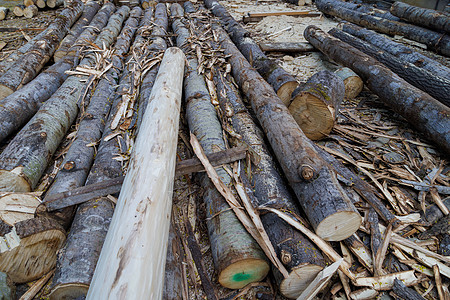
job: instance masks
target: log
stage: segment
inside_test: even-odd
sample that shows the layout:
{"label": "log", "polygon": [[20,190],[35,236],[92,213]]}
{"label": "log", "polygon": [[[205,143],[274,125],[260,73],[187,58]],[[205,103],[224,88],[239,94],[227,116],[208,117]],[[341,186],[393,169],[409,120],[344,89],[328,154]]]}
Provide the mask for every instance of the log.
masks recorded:
{"label": "log", "polygon": [[332,28],[328,33],[361,51],[371,56],[380,62],[385,65],[402,78],[409,83],[427,93],[445,105],[450,106],[450,100],[448,96],[450,93],[450,78],[442,78],[429,71],[425,70],[410,63],[401,61],[394,56],[380,49],[336,28]]}
{"label": "log", "polygon": [[414,290],[409,288],[400,280],[396,278],[397,279],[394,279],[393,291],[396,296],[400,297],[400,299],[419,300],[426,300],[421,295]]}
{"label": "log", "polygon": [[11,300],[15,298],[15,286],[14,284],[7,274],[3,272],[0,272],[0,299],[5,300]]}
{"label": "log", "polygon": [[[180,114],[184,65],[184,56],[181,50],[174,48],[169,48],[165,53],[151,96],[144,120],[142,124],[134,147],[131,161],[110,227],[86,299],[136,298],[141,299],[148,297],[160,299],[163,291],[164,264],[166,255],[172,201],[171,200],[176,157],[176,149],[178,134],[178,120]],[[136,189],[136,183],[140,188]]]}
{"label": "log", "polygon": [[[211,244],[211,249],[215,267],[219,275],[219,283],[228,288],[234,289],[241,288],[249,283],[262,280],[267,274],[269,270],[269,266],[261,249],[237,218],[235,214],[208,177],[204,176],[201,181],[205,191],[203,199],[206,206],[208,231]],[[184,85],[184,96],[186,103],[186,112],[188,124],[191,132],[198,137],[200,143],[206,154],[226,149],[223,138],[222,127],[219,121],[203,76],[197,73],[198,62],[195,56],[190,54],[190,47],[185,49],[188,61]],[[183,22],[184,9],[178,4],[171,4],[171,15],[174,19],[172,23],[172,28],[177,37],[177,45],[187,47],[190,36],[189,30]],[[230,187],[232,183],[230,175],[222,168],[218,168],[217,171],[221,180]]]}
{"label": "log", "polygon": [[[31,191],[36,185],[56,149],[77,115],[78,111],[77,102],[80,98],[84,89],[85,82],[80,82],[88,76],[78,77],[73,75],[68,78],[51,98],[45,102],[34,116],[13,139],[0,155],[0,191],[14,192]],[[127,17],[130,9],[126,7],[121,7],[109,20],[107,26],[97,38],[94,44],[108,47],[113,43],[121,28],[123,20]],[[86,66],[94,65],[94,54],[90,53],[79,64]]]}
{"label": "log", "polygon": [[23,3],[25,6],[26,7],[33,5],[37,4],[36,3],[36,0],[23,0]]}
{"label": "log", "polygon": [[38,7],[35,5],[30,5],[25,8],[23,12],[25,18],[31,18],[35,17],[38,13]]}
{"label": "log", "polygon": [[24,13],[25,5],[21,4],[17,5],[16,5],[13,10],[13,14],[18,17],[22,17]]}
{"label": "log", "polygon": [[446,35],[443,35],[434,31],[413,25],[401,22],[393,21],[350,10],[340,6],[343,1],[319,0],[316,3],[317,8],[324,13],[338,17],[361,26],[391,35],[402,35],[409,39],[425,44],[430,49],[446,56],[450,56],[450,37]]}
{"label": "log", "polygon": [[269,52],[279,52],[294,53],[309,52],[316,51],[314,47],[308,43],[303,43],[301,42],[297,43],[281,42],[279,43],[260,43],[259,46],[260,47],[262,51]]}
{"label": "log", "polygon": [[[283,209],[295,215],[300,215],[292,197],[278,172],[275,164],[265,143],[262,131],[254,122],[243,103],[238,91],[229,80],[216,71],[214,77],[214,81],[216,85],[218,98],[222,111],[227,111],[230,117],[233,128],[246,144],[251,145],[252,150],[258,155],[259,160],[251,165],[251,176],[246,190],[249,195],[254,194],[257,201],[256,206]],[[285,279],[276,268],[272,268],[281,293],[285,296],[291,298],[297,298],[321,270],[325,266],[322,254],[305,236],[283,221],[277,216],[270,212],[261,215],[261,220],[278,257],[279,257],[289,273]],[[241,177],[245,179],[248,167],[241,169]]]}
{"label": "log", "polygon": [[394,15],[400,18],[409,22],[423,27],[427,27],[432,29],[446,33],[450,33],[450,16],[443,12],[438,11],[431,9],[424,8],[411,5],[401,2],[395,2],[391,7],[390,12]]}
{"label": "log", "polygon": [[335,241],[344,239],[351,235],[358,229],[361,222],[360,216],[336,179],[336,175],[331,168],[316,151],[312,143],[303,133],[285,106],[280,102],[278,97],[260,75],[253,70],[230,40],[224,31],[217,28],[216,32],[227,55],[231,56],[230,61],[234,78],[241,87],[244,93],[249,100],[256,115],[265,132],[287,178],[294,190],[300,203],[317,235],[328,241]]}
{"label": "log", "polygon": [[292,99],[291,103],[288,107],[290,112],[298,124],[305,135],[312,140],[319,140],[328,136],[334,125],[340,106],[345,94],[345,88],[343,80],[335,74],[327,70],[323,70],[315,74],[308,79],[305,84],[301,84],[292,94]]}
{"label": "log", "polygon": [[43,9],[47,6],[46,3],[47,1],[45,0],[38,0],[36,1],[36,5],[39,9]]}
{"label": "log", "polygon": [[371,57],[327,34],[315,26],[308,26],[304,33],[307,40],[330,58],[339,63],[345,66],[350,67],[363,79],[369,89],[380,97],[380,99],[403,117],[437,145],[444,153],[450,153],[450,109],[427,94],[411,85],[402,79],[383,65]]}
{"label": "log", "polygon": [[242,27],[227,11],[217,0],[206,0],[205,3],[206,7],[210,9],[215,16],[219,18],[221,23],[230,35],[231,38],[245,57],[251,64],[264,78],[273,88],[286,106],[290,103],[292,92],[297,88],[298,84],[295,78],[281,67],[275,62],[267,57],[261,50],[257,44],[250,36],[249,32]]}
{"label": "log", "polygon": [[34,217],[34,213],[37,207],[41,203],[37,195],[29,194],[5,194],[0,197],[0,220],[9,225],[13,227],[15,223],[28,219],[29,219]]}
{"label": "log", "polygon": [[65,0],[46,0],[47,2],[47,6],[50,8],[56,8],[64,5],[65,4]]}
{"label": "log", "polygon": [[38,279],[52,270],[55,267],[57,251],[63,244],[66,238],[64,229],[60,226],[51,220],[44,218],[33,218],[16,223],[8,233],[4,234],[0,240],[0,271],[7,273],[14,282],[19,283],[27,282]]}
{"label": "log", "polygon": [[76,56],[78,51],[84,46],[94,42],[98,32],[106,25],[111,14],[114,12],[115,8],[113,4],[107,3],[99,11],[90,24],[83,32],[69,51],[74,55],[69,54],[40,74],[32,81],[19,90],[0,101],[0,117],[2,120],[2,126],[0,126],[0,141],[2,141],[11,134],[21,128],[38,110],[42,102],[46,101],[61,86],[68,76],[65,72],[73,67],[78,60]]}
{"label": "log", "polygon": [[336,70],[336,71],[333,72],[342,79],[344,83],[345,89],[345,98],[349,100],[356,98],[362,90],[364,86],[364,84],[361,78],[354,72],[349,68],[345,67]]}
{"label": "log", "polygon": [[[83,13],[77,21],[71,28],[69,32],[66,36],[61,42],[55,52],[53,56],[55,62],[59,61],[59,60],[65,56],[70,48],[76,43],[77,39],[80,35],[85,29],[85,27],[89,25],[96,14],[100,7],[98,3],[94,1],[88,1],[85,5]],[[95,24],[90,25],[95,27]]]}
{"label": "log", "polygon": [[400,21],[400,18],[395,16],[388,10],[381,9],[374,5],[367,3],[356,3],[341,1],[340,3],[339,1],[339,6],[350,10],[368,14],[377,17],[394,21]]}
{"label": "log", "polygon": [[9,11],[9,8],[4,7],[0,7],[0,20],[4,20],[6,18]]}
{"label": "log", "polygon": [[248,15],[243,16],[243,23],[256,22],[258,22],[264,19],[264,17],[271,16],[278,16],[285,15],[299,17],[318,17],[322,15],[320,13],[316,13],[305,11],[286,11],[284,12],[273,12],[251,13],[246,14]]}
{"label": "log", "polygon": [[173,219],[173,211],[169,230],[168,243],[165,268],[164,285],[162,299],[169,300],[175,300],[184,299],[183,296],[185,290],[183,274],[182,268],[183,268],[184,257],[184,253],[182,247],[178,229]]}
{"label": "log", "polygon": [[40,40],[28,50],[26,54],[16,61],[0,78],[0,100],[7,96],[33,79],[47,62],[49,61],[58,44],[63,38],[71,26],[81,14],[84,6],[83,2],[79,0],[73,0],[67,8],[60,12],[49,26],[49,29],[46,34],[42,36]]}
{"label": "log", "polygon": [[433,73],[434,74],[443,78],[450,78],[450,68],[449,68],[430,58],[400,43],[397,43],[386,37],[373,31],[363,28],[353,24],[343,24],[342,30],[367,42],[397,57],[401,60],[411,63],[420,68],[422,68]]}

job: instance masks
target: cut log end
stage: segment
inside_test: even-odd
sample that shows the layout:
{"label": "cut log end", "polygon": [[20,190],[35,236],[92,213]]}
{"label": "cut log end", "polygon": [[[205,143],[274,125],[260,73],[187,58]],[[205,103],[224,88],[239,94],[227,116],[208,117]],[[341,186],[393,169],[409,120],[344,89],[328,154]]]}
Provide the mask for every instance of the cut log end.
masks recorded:
{"label": "cut log end", "polygon": [[349,237],[358,230],[362,222],[362,218],[357,212],[349,211],[340,211],[329,216],[322,221],[318,226],[316,230],[316,234],[326,241],[340,241],[345,239]]}
{"label": "cut log end", "polygon": [[305,290],[323,268],[323,267],[317,265],[311,264],[302,264],[291,270],[288,277],[283,280],[280,285],[280,292],[286,297],[291,299],[295,299],[299,297],[301,293]]}
{"label": "cut log end", "polygon": [[322,100],[311,94],[306,92],[302,92],[295,97],[289,107],[290,112],[304,133],[309,139],[318,140],[326,137],[331,131],[334,125],[335,116],[335,112],[334,108],[327,106]]}
{"label": "cut log end", "polygon": [[288,105],[290,104],[293,91],[298,87],[298,83],[294,81],[289,81],[284,84],[278,89],[277,94],[278,96],[286,106],[290,106]]}
{"label": "cut log end", "polygon": [[253,282],[257,282],[261,280],[266,276],[269,271],[269,264],[265,260],[259,259],[245,259],[230,265],[222,271],[219,275],[219,283],[223,286],[230,289],[240,289],[248,284]]}
{"label": "cut log end", "polygon": [[3,192],[30,192],[31,190],[31,186],[25,178],[18,174],[13,171],[4,170],[0,170],[0,191]]}
{"label": "cut log end", "polygon": [[0,220],[13,227],[15,223],[29,219],[34,218],[34,213],[37,207],[40,203],[37,197],[32,195],[26,194],[8,194],[0,197]]}
{"label": "cut log end", "polygon": [[364,85],[362,79],[354,72],[350,69],[346,67],[344,67],[335,71],[335,74],[339,76],[344,81],[345,91],[345,98],[348,99],[353,99],[359,95],[359,94],[362,90]]}
{"label": "cut log end", "polygon": [[0,85],[0,99],[2,99],[8,96],[14,92],[15,91],[10,88],[6,86],[2,85]]}
{"label": "cut log end", "polygon": [[52,288],[49,298],[50,300],[65,299],[79,299],[77,298],[85,297],[88,291],[89,287],[90,286],[85,284],[79,283],[70,283],[68,284],[61,284],[56,286]]}

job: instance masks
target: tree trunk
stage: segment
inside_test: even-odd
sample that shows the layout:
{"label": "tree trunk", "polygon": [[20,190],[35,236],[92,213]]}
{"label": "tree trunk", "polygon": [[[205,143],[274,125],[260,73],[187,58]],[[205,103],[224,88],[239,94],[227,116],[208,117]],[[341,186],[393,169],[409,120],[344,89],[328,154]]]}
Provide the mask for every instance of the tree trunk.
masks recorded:
{"label": "tree trunk", "polygon": [[367,28],[391,35],[402,35],[409,39],[426,44],[428,48],[446,56],[450,56],[450,37],[424,28],[409,24],[389,20],[350,10],[340,6],[341,1],[323,0],[316,0],[316,7],[324,13],[335,16]]}
{"label": "tree trunk", "polygon": [[253,70],[230,40],[224,31],[217,28],[217,33],[220,38],[221,44],[226,54],[231,56],[230,61],[234,77],[251,103],[253,109],[264,130],[285,174],[296,194],[317,235],[326,240],[333,241],[345,239],[356,231],[361,223],[361,217],[337,181],[336,175],[329,165],[318,155],[312,143],[303,133],[287,109],[259,74]]}
{"label": "tree trunk", "polygon": [[28,282],[40,278],[54,268],[58,249],[62,246],[66,238],[64,229],[60,226],[51,220],[44,218],[32,218],[16,223],[0,240],[0,271],[8,274],[14,282],[19,283]]}
{"label": "tree trunk", "polygon": [[55,93],[68,76],[65,72],[73,67],[77,59],[75,56],[82,47],[91,43],[95,40],[97,34],[107,23],[110,16],[115,9],[113,4],[107,3],[100,10],[91,22],[89,27],[85,29],[69,52],[73,52],[74,54],[69,54],[40,74],[31,82],[7,97],[0,100],[0,118],[2,121],[2,126],[0,126],[0,142],[12,133],[17,130],[33,116],[39,108],[42,103]]}
{"label": "tree trunk", "polygon": [[350,100],[356,98],[362,90],[364,86],[362,79],[354,72],[349,68],[345,67],[341,68],[333,72],[342,79],[344,83],[345,89],[345,98]]}
{"label": "tree trunk", "polygon": [[152,298],[157,299],[162,298],[164,270],[171,214],[173,181],[175,169],[177,140],[182,91],[184,64],[184,56],[181,50],[174,48],[169,48],[165,53],[150,99],[147,111],[134,147],[130,165],[120,194],[112,221],[86,299],[109,299],[113,298],[136,299]]}
{"label": "tree trunk", "polygon": [[[215,266],[219,276],[219,283],[228,288],[234,289],[241,288],[249,283],[261,280],[266,276],[269,270],[269,266],[262,251],[238,219],[225,200],[213,185],[208,177],[204,176],[201,183],[205,190],[203,200],[206,205],[208,231],[211,244],[211,250]],[[190,130],[198,139],[206,154],[226,149],[223,138],[222,128],[219,121],[203,76],[197,73],[198,63],[195,56],[187,55],[188,62],[184,84],[184,97],[186,104],[186,114]],[[171,14],[173,18],[172,28],[177,37],[177,43],[179,47],[184,46],[187,54],[191,51],[187,43],[191,33],[183,23],[183,8],[178,4],[171,4]],[[227,185],[231,186],[231,176],[222,168],[217,169],[221,181]]]}
{"label": "tree trunk", "polygon": [[265,55],[254,40],[249,37],[249,32],[242,27],[227,11],[224,7],[215,0],[206,0],[205,3],[206,7],[210,9],[215,16],[219,18],[223,26],[225,27],[233,41],[242,53],[251,64],[264,78],[273,88],[286,106],[288,106],[291,100],[291,93],[297,88],[298,84],[295,78],[276,63]]}
{"label": "tree trunk", "polygon": [[436,61],[400,43],[397,43],[386,37],[373,31],[363,28],[353,24],[343,24],[342,30],[367,42],[397,57],[401,60],[411,63],[420,68],[422,68],[432,73],[445,79],[450,78],[450,69]]}
{"label": "tree trunk", "polygon": [[[33,190],[46,167],[48,162],[77,115],[78,111],[77,103],[80,98],[86,82],[81,82],[88,76],[70,76],[50,99],[45,102],[36,114],[8,145],[0,155],[0,191],[20,192]],[[110,18],[107,26],[97,38],[95,43],[98,47],[109,46],[113,43],[121,28],[124,20],[128,15],[130,9],[124,5]],[[79,65],[91,66],[95,63],[94,54],[88,54]]]}
{"label": "tree trunk", "polygon": [[50,8],[56,8],[64,5],[65,0],[47,0],[47,6]]}
{"label": "tree trunk", "polygon": [[19,59],[0,77],[0,99],[2,99],[33,79],[47,62],[49,61],[59,43],[63,38],[71,26],[81,14],[84,6],[83,2],[79,0],[73,0],[70,5],[59,14],[49,26],[50,30],[34,45]]}
{"label": "tree trunk", "polygon": [[25,8],[25,5],[19,4],[20,5],[16,5],[13,10],[14,15],[18,17],[22,17],[24,12],[23,12]]}
{"label": "tree trunk", "polygon": [[26,18],[30,18],[30,19],[34,17],[38,14],[38,7],[35,5],[30,5],[25,8],[23,12],[24,12],[24,17]]}
{"label": "tree trunk", "polygon": [[372,5],[364,3],[356,3],[340,1],[339,6],[350,10],[362,13],[365,13],[369,15],[377,17],[394,21],[400,21],[400,18],[393,15],[387,10],[380,9],[375,7]]}
{"label": "tree trunk", "polygon": [[38,0],[36,1],[36,5],[39,9],[43,9],[47,6],[46,3],[47,1],[45,0]]}
{"label": "tree trunk", "polygon": [[431,9],[423,8],[415,6],[410,5],[406,3],[399,2],[395,2],[391,7],[390,11],[394,15],[400,18],[417,25],[430,28],[436,30],[441,31],[445,33],[450,33],[450,16],[445,13]]}
{"label": "tree trunk", "polygon": [[292,100],[289,106],[289,111],[299,125],[304,134],[310,139],[315,140],[319,140],[328,136],[334,125],[340,106],[345,94],[345,88],[343,80],[335,74],[327,70],[323,70],[310,77],[305,84],[301,84],[292,94]]}
{"label": "tree trunk", "polygon": [[6,18],[9,11],[9,9],[5,7],[0,7],[0,20],[4,20]]}
{"label": "tree trunk", "polygon": [[173,220],[173,214],[172,219],[170,225],[168,241],[168,246],[167,251],[165,268],[164,285],[162,299],[167,300],[179,300],[183,299],[184,283],[183,272],[182,272],[184,257],[184,253],[181,246],[181,243],[178,229]]}
{"label": "tree trunk", "polygon": [[381,62],[406,81],[425,92],[447,106],[450,106],[450,99],[448,95],[450,95],[450,78],[442,78],[428,71],[414,65],[410,63],[401,61],[394,56],[380,49],[336,28],[332,28],[328,33],[339,39]]}
{"label": "tree trunk", "polygon": [[96,14],[100,7],[98,3],[94,1],[90,1],[85,4],[83,13],[77,21],[71,28],[69,32],[65,38],[61,42],[54,54],[54,61],[57,62],[66,55],[69,49],[73,46],[77,39],[80,35],[85,29],[85,27],[89,25]]}
{"label": "tree trunk", "polygon": [[[111,59],[112,67],[98,83],[81,120],[78,124],[77,135],[71,144],[69,149],[65,155],[61,169],[57,174],[50,188],[46,194],[46,197],[54,194],[71,190],[84,185],[95,156],[95,147],[92,145],[98,142],[101,138],[117,85],[120,78],[120,74],[124,67],[123,59],[128,52],[142,13],[141,8],[135,8],[130,12],[130,16],[127,21],[114,46],[114,53]],[[73,206],[52,213],[48,216],[55,218],[65,229],[69,226],[71,222],[75,207]],[[42,200],[45,204],[46,199]]]}
{"label": "tree trunk", "polygon": [[363,53],[349,45],[331,36],[314,26],[309,26],[304,33],[307,40],[330,58],[338,63],[350,67],[364,80],[368,87],[383,101],[398,113],[440,147],[444,153],[450,153],[450,109],[427,94],[420,90],[409,84],[373,58]]}
{"label": "tree trunk", "polygon": [[33,5],[37,4],[36,3],[36,0],[23,0],[23,3],[25,6],[26,7]]}
{"label": "tree trunk", "polygon": [[[237,134],[241,135],[242,139],[247,145],[251,145],[252,150],[259,156],[259,162],[255,165],[251,165],[251,173],[250,184],[252,188],[246,192],[254,195],[257,200],[256,207],[269,207],[286,210],[296,215],[300,214],[288,190],[276,168],[275,163],[265,145],[263,133],[254,122],[246,109],[238,92],[232,84],[219,73],[215,72],[214,80],[217,88],[217,93],[222,111],[227,111],[230,117],[233,128]],[[299,232],[272,213],[267,213],[260,216],[265,229],[277,254],[290,274],[286,279],[274,268],[275,277],[283,295],[290,298],[297,298],[324,266],[323,256],[310,241]],[[243,167],[241,177],[247,176]]]}
{"label": "tree trunk", "polygon": [[269,52],[277,52],[296,53],[307,52],[316,51],[314,47],[308,43],[295,43],[285,42],[282,42],[278,43],[260,43],[259,46],[260,47],[262,51]]}

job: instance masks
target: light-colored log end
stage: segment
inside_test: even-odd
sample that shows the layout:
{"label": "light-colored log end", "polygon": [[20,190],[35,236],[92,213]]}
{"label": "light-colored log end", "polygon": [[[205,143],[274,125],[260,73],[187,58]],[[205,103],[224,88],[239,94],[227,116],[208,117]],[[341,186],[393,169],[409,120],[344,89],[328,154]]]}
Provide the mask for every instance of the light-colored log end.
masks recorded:
{"label": "light-colored log end", "polygon": [[344,81],[345,91],[345,98],[348,99],[353,99],[358,96],[361,91],[362,91],[364,84],[361,78],[353,71],[350,68],[344,67],[335,71],[334,73],[340,77]]}
{"label": "light-colored log end", "polygon": [[14,169],[10,171],[6,170],[0,170],[0,192],[30,192],[31,190],[31,186],[29,182],[17,171],[17,168]]}
{"label": "light-colored log end", "polygon": [[301,293],[305,290],[323,268],[323,267],[317,265],[311,264],[302,264],[292,269],[288,277],[283,280],[280,285],[280,291],[284,296],[288,298],[295,299],[299,297]]}
{"label": "light-colored log end", "polygon": [[39,199],[36,196],[28,194],[18,194],[12,193],[0,197],[0,220],[13,227],[15,223],[29,219],[34,218],[34,214],[37,207],[40,203]]}
{"label": "light-colored log end", "polygon": [[326,218],[318,225],[316,230],[316,234],[326,241],[340,241],[345,239],[349,237],[358,230],[362,222],[362,219],[359,213],[352,211],[341,211],[330,215]]}
{"label": "light-colored log end", "polygon": [[319,140],[328,136],[334,126],[335,118],[335,108],[326,105],[323,101],[311,94],[306,92],[300,92],[293,100],[289,107],[290,112],[306,136],[312,140]]}
{"label": "light-colored log end", "polygon": [[219,275],[219,283],[223,286],[230,289],[240,289],[248,284],[253,282],[257,282],[261,280],[268,274],[269,270],[269,264],[264,259],[244,259],[230,265],[222,271]]}
{"label": "light-colored log end", "polygon": [[87,294],[89,287],[90,286],[85,284],[79,283],[70,283],[68,284],[61,284],[56,286],[52,288],[49,298],[50,300],[69,299],[76,299],[80,297],[85,297]]}
{"label": "light-colored log end", "polygon": [[56,52],[55,50],[54,56],[53,56],[55,64],[57,62],[64,57],[67,53],[68,52],[64,51],[57,50]]}
{"label": "light-colored log end", "polygon": [[284,84],[278,89],[277,94],[278,96],[287,107],[288,107],[291,101],[292,94],[294,90],[298,87],[298,83],[294,81],[289,81]]}
{"label": "light-colored log end", "polygon": [[2,85],[0,85],[0,100],[8,96],[14,92],[15,91],[10,88],[6,86]]}

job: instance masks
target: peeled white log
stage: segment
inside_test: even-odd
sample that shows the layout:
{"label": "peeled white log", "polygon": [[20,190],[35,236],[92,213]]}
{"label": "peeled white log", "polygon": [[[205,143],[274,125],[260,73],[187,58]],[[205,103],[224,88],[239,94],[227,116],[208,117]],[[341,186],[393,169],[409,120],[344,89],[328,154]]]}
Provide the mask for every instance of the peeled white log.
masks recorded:
{"label": "peeled white log", "polygon": [[130,163],[110,226],[87,297],[87,299],[161,299],[163,290],[165,261],[170,223],[172,193],[176,159],[176,152],[185,58],[181,50],[177,48],[169,48],[165,53],[159,72],[152,90],[144,118],[142,122]]}

